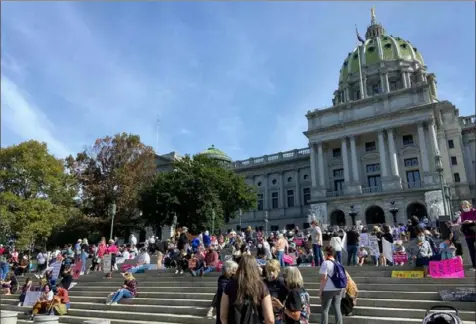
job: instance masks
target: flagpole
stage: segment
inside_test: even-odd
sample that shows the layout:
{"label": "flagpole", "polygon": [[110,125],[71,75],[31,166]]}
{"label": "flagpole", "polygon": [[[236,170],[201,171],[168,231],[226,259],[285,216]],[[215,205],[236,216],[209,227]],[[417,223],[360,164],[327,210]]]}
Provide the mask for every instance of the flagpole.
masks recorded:
{"label": "flagpole", "polygon": [[157,114],[156,127],[156,153],[158,156],[159,152],[159,126],[160,120],[158,115]]}
{"label": "flagpole", "polygon": [[360,87],[360,95],[361,99],[364,99],[364,86],[363,82],[362,71],[360,55],[360,46],[361,45],[357,44],[357,48],[358,62],[359,71]]}

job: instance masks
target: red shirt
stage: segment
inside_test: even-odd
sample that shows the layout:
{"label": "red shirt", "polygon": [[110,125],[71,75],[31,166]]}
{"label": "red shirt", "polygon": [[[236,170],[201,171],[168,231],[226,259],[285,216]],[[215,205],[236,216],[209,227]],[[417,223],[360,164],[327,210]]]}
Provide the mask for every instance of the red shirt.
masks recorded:
{"label": "red shirt", "polygon": [[113,244],[109,246],[106,251],[107,254],[116,254],[118,253],[118,249],[116,245]]}
{"label": "red shirt", "polygon": [[215,251],[211,251],[213,252],[208,252],[205,257],[205,262],[207,266],[210,266],[215,267],[218,265],[219,257],[217,252]]}
{"label": "red shirt", "polygon": [[106,245],[104,244],[99,244],[98,249],[98,257],[101,258],[103,257],[106,251]]}

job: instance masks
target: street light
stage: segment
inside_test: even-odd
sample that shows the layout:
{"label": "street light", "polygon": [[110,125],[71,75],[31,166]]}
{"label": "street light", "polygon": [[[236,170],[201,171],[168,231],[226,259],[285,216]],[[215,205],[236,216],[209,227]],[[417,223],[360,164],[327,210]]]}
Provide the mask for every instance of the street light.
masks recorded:
{"label": "street light", "polygon": [[114,222],[116,213],[116,209],[117,207],[115,202],[116,196],[116,194],[118,187],[116,184],[113,188],[113,201],[110,207],[111,219],[110,236],[110,240],[114,239],[113,238],[113,234]]}
{"label": "street light", "polygon": [[265,224],[265,236],[268,236],[268,213],[266,210],[265,215],[265,220],[264,218]]}
{"label": "street light", "polygon": [[352,225],[355,226],[356,224],[355,218],[358,213],[355,211],[354,210],[354,205],[350,205],[351,212],[350,210],[349,215],[352,219]]}
{"label": "street light", "polygon": [[395,201],[391,201],[390,204],[391,204],[391,208],[389,210],[392,215],[393,215],[394,225],[397,225],[397,221],[396,214],[397,214],[399,210],[396,206],[395,208]]}
{"label": "street light", "polygon": [[[441,193],[443,202],[444,212],[445,217],[447,214],[446,198],[445,189],[445,185],[443,177],[443,172],[444,170],[442,161],[442,157],[438,154],[435,158],[436,171],[438,172],[440,181]],[[450,213],[450,219],[452,222],[452,216]]]}

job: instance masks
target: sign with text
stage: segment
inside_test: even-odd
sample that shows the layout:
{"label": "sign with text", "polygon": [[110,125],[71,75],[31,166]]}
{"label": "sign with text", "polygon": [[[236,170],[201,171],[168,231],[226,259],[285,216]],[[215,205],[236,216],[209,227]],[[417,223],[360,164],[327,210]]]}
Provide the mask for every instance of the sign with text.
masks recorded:
{"label": "sign with text", "polygon": [[379,254],[378,239],[376,236],[369,236],[369,243],[370,255],[377,256],[379,256],[380,252]]}
{"label": "sign with text", "polygon": [[60,261],[55,261],[55,262],[51,264],[52,272],[52,280],[57,280],[59,276],[62,264],[62,262]]}
{"label": "sign with text", "polygon": [[391,276],[393,278],[424,278],[424,271],[401,271],[393,270]]}
{"label": "sign with text", "polygon": [[369,247],[370,243],[369,242],[369,235],[366,233],[362,233],[360,236],[360,246],[367,247]]}
{"label": "sign with text", "polygon": [[112,268],[112,262],[111,255],[109,254],[103,256],[103,269],[104,273],[110,273]]}
{"label": "sign with text", "polygon": [[29,307],[34,306],[40,297],[42,293],[41,291],[27,291],[26,293],[24,303],[23,301],[23,306],[27,306]]}
{"label": "sign with text", "polygon": [[459,256],[454,258],[445,260],[437,261],[430,261],[429,268],[429,273],[432,278],[464,278],[464,271],[462,258]]}
{"label": "sign with text", "polygon": [[294,238],[293,241],[297,246],[304,246],[304,239],[302,238]]}
{"label": "sign with text", "polygon": [[382,238],[382,248],[384,256],[388,261],[393,262],[394,262],[393,257],[393,244],[388,241],[384,238]]}

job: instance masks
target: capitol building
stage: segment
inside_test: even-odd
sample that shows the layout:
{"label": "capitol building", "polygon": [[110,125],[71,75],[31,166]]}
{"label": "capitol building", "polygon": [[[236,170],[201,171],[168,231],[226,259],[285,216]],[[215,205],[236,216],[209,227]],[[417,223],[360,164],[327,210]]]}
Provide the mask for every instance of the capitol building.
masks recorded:
{"label": "capitol building", "polygon": [[[258,190],[258,208],[238,216],[226,225],[226,229],[250,226],[271,230],[295,227],[308,227],[308,215],[311,210],[323,224],[347,226],[360,222],[364,224],[403,223],[412,215],[434,217],[452,214],[459,209],[460,200],[468,200],[476,204],[476,116],[459,116],[459,110],[451,103],[438,96],[436,75],[427,70],[422,54],[410,41],[388,34],[373,13],[364,40],[345,57],[339,72],[339,83],[332,96],[332,107],[307,111],[307,129],[303,129],[310,146],[285,152],[274,153],[233,162],[226,154],[214,147],[202,153],[230,163],[233,169]],[[166,170],[178,156],[174,152],[159,156],[159,166]]]}

